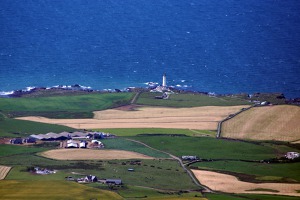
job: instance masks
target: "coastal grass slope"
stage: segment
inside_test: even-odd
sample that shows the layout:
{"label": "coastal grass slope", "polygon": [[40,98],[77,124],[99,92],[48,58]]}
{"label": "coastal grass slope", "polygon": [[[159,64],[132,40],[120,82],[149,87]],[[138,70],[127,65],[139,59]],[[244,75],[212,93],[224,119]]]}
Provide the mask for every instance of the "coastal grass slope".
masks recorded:
{"label": "coastal grass slope", "polygon": [[103,110],[109,108],[117,107],[123,105],[128,105],[134,94],[135,93],[105,93],[103,94],[91,94],[68,96],[59,96],[27,98],[0,98],[0,105],[1,111],[9,117],[34,116],[40,116],[52,118],[92,118],[93,116],[92,111],[99,110]]}
{"label": "coastal grass slope", "polygon": [[155,99],[156,96],[160,96],[162,94],[160,93],[159,93],[144,92],[140,94],[138,99],[136,103],[142,105],[160,106],[171,107],[178,107],[176,108],[185,107],[189,107],[210,106],[229,106],[244,105],[248,105],[252,104],[250,103],[244,99],[240,98],[236,96],[231,97],[227,96],[228,97],[222,97],[210,96],[201,94],[193,93],[181,94],[179,93],[171,94],[168,99]]}
{"label": "coastal grass slope", "polygon": [[255,107],[250,109],[223,123],[222,128],[222,137],[242,139],[259,140],[268,140],[287,141],[291,142],[296,141],[300,139],[300,125],[299,121],[300,117],[300,106],[282,105],[276,105],[278,106]]}

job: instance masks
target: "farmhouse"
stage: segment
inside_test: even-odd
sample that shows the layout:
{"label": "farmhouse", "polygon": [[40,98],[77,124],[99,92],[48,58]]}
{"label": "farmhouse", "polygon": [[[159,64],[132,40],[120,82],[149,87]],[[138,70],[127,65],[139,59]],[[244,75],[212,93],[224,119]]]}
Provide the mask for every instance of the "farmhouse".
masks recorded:
{"label": "farmhouse", "polygon": [[97,182],[98,180],[98,178],[97,177],[92,175],[89,175],[85,177],[83,181],[86,182]]}

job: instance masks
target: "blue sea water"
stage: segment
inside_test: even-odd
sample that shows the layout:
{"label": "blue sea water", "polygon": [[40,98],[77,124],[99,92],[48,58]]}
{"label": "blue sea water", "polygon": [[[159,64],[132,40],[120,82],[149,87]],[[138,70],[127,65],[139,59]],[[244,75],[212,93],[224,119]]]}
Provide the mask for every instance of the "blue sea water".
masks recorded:
{"label": "blue sea water", "polygon": [[116,88],[123,88],[131,86],[142,87],[146,81],[161,82],[162,73],[167,72],[167,84],[185,88],[191,90],[222,93],[282,92],[288,97],[300,97],[300,1],[296,0],[223,0],[163,0],[159,1],[147,0],[131,0],[125,1],[103,0],[0,0],[0,91],[6,91],[24,88],[28,86],[50,86],[62,84],[78,84],[89,86],[95,89]]}

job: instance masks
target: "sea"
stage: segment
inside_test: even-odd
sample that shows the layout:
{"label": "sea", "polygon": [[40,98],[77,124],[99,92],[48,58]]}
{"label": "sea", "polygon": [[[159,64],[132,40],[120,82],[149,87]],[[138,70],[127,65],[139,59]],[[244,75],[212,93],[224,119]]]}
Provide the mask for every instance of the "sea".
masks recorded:
{"label": "sea", "polygon": [[267,92],[279,92],[290,98],[300,97],[300,0],[151,0],[0,0],[0,93],[6,94],[13,90],[31,87],[46,87],[77,84],[99,90],[106,89],[121,89],[129,87],[146,87],[150,82],[161,84],[163,73],[167,74],[167,85],[182,89],[194,91],[211,92],[219,94]]}

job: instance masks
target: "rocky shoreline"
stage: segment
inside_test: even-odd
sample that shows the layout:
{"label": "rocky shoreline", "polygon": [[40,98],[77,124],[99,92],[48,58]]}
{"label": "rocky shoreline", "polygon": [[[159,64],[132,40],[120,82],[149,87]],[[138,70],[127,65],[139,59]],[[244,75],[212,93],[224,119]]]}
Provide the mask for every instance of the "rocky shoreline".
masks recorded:
{"label": "rocky shoreline", "polygon": [[[92,93],[108,93],[129,92],[150,92],[153,88],[152,84],[147,87],[143,88],[133,87],[129,87],[125,89],[113,89],[95,90],[90,87],[83,86],[78,84],[73,85],[59,85],[51,87],[27,87],[26,89],[10,91],[11,92],[0,92],[0,98],[9,98],[32,97],[50,96],[65,95],[72,95]],[[300,105],[300,98],[295,98],[289,99],[285,98],[284,94],[280,93],[259,93],[249,94],[245,93],[237,94],[217,94],[208,92],[192,91],[170,87],[169,89],[176,93],[184,93],[213,96],[221,96],[236,97],[251,101],[252,102],[266,102],[269,104],[285,104]]]}

